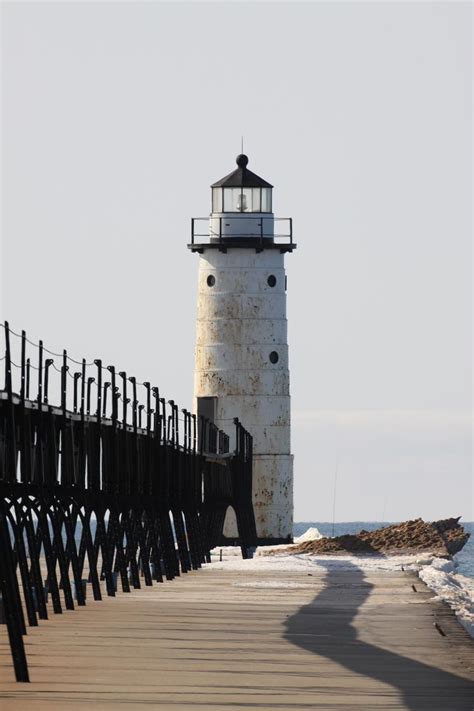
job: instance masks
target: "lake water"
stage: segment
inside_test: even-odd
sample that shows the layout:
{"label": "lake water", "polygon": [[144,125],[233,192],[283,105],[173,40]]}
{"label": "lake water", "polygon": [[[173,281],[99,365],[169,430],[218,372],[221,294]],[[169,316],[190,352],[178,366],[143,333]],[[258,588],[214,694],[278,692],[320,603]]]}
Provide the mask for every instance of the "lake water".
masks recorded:
{"label": "lake water", "polygon": [[[358,522],[343,522],[333,524],[329,522],[301,522],[295,523],[293,531],[295,537],[301,535],[310,527],[316,527],[323,536],[335,536],[358,533],[362,529],[370,531],[392,524],[385,522]],[[474,578],[474,522],[461,522],[467,532],[471,533],[471,537],[461,552],[457,554],[454,558],[458,565],[456,572],[466,576]]]}

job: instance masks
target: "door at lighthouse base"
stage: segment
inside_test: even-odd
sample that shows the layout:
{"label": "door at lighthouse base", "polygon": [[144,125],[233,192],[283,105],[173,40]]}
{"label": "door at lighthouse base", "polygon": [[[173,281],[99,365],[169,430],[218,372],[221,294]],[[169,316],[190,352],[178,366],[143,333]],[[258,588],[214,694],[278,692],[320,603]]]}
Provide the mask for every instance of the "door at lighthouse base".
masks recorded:
{"label": "door at lighthouse base", "polygon": [[197,411],[198,417],[203,416],[208,420],[214,423],[216,418],[217,401],[217,397],[197,397]]}

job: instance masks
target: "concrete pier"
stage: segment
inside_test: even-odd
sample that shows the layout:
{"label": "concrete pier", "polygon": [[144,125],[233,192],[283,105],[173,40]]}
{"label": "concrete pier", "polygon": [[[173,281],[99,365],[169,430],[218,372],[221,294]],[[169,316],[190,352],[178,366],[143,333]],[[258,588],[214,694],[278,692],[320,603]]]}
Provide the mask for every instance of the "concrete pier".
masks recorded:
{"label": "concrete pier", "polygon": [[471,711],[474,707],[474,644],[445,604],[430,601],[433,595],[413,573],[363,572],[357,568],[342,572],[312,573],[233,572],[211,569],[190,573],[174,581],[95,602],[88,598],[87,607],[52,617],[29,631],[26,641],[32,683],[15,684],[4,627],[0,627],[0,711],[103,711],[151,708],[181,711],[192,709],[226,710],[240,708],[273,711],[277,709],[379,710],[405,709],[413,711]]}

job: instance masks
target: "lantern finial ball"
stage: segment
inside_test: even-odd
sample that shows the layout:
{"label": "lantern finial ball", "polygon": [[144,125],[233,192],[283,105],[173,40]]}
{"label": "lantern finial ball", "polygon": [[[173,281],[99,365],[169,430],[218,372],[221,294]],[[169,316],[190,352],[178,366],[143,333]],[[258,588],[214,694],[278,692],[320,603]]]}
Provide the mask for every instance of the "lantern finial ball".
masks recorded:
{"label": "lantern finial ball", "polygon": [[245,154],[239,154],[236,159],[236,162],[239,168],[246,168],[249,159],[248,158]]}

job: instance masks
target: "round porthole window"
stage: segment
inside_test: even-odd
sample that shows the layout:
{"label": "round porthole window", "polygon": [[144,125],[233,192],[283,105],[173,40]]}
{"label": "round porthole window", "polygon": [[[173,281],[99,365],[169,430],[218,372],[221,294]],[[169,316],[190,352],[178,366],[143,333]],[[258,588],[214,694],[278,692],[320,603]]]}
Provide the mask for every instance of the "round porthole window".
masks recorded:
{"label": "round porthole window", "polygon": [[216,281],[215,277],[212,274],[207,277],[207,285],[210,287],[214,286]]}
{"label": "round porthole window", "polygon": [[274,287],[276,284],[276,278],[273,274],[268,276],[267,283],[270,287]]}
{"label": "round porthole window", "polygon": [[279,356],[277,352],[276,351],[272,351],[270,354],[269,358],[271,363],[274,364],[275,364],[278,362],[279,358]]}

